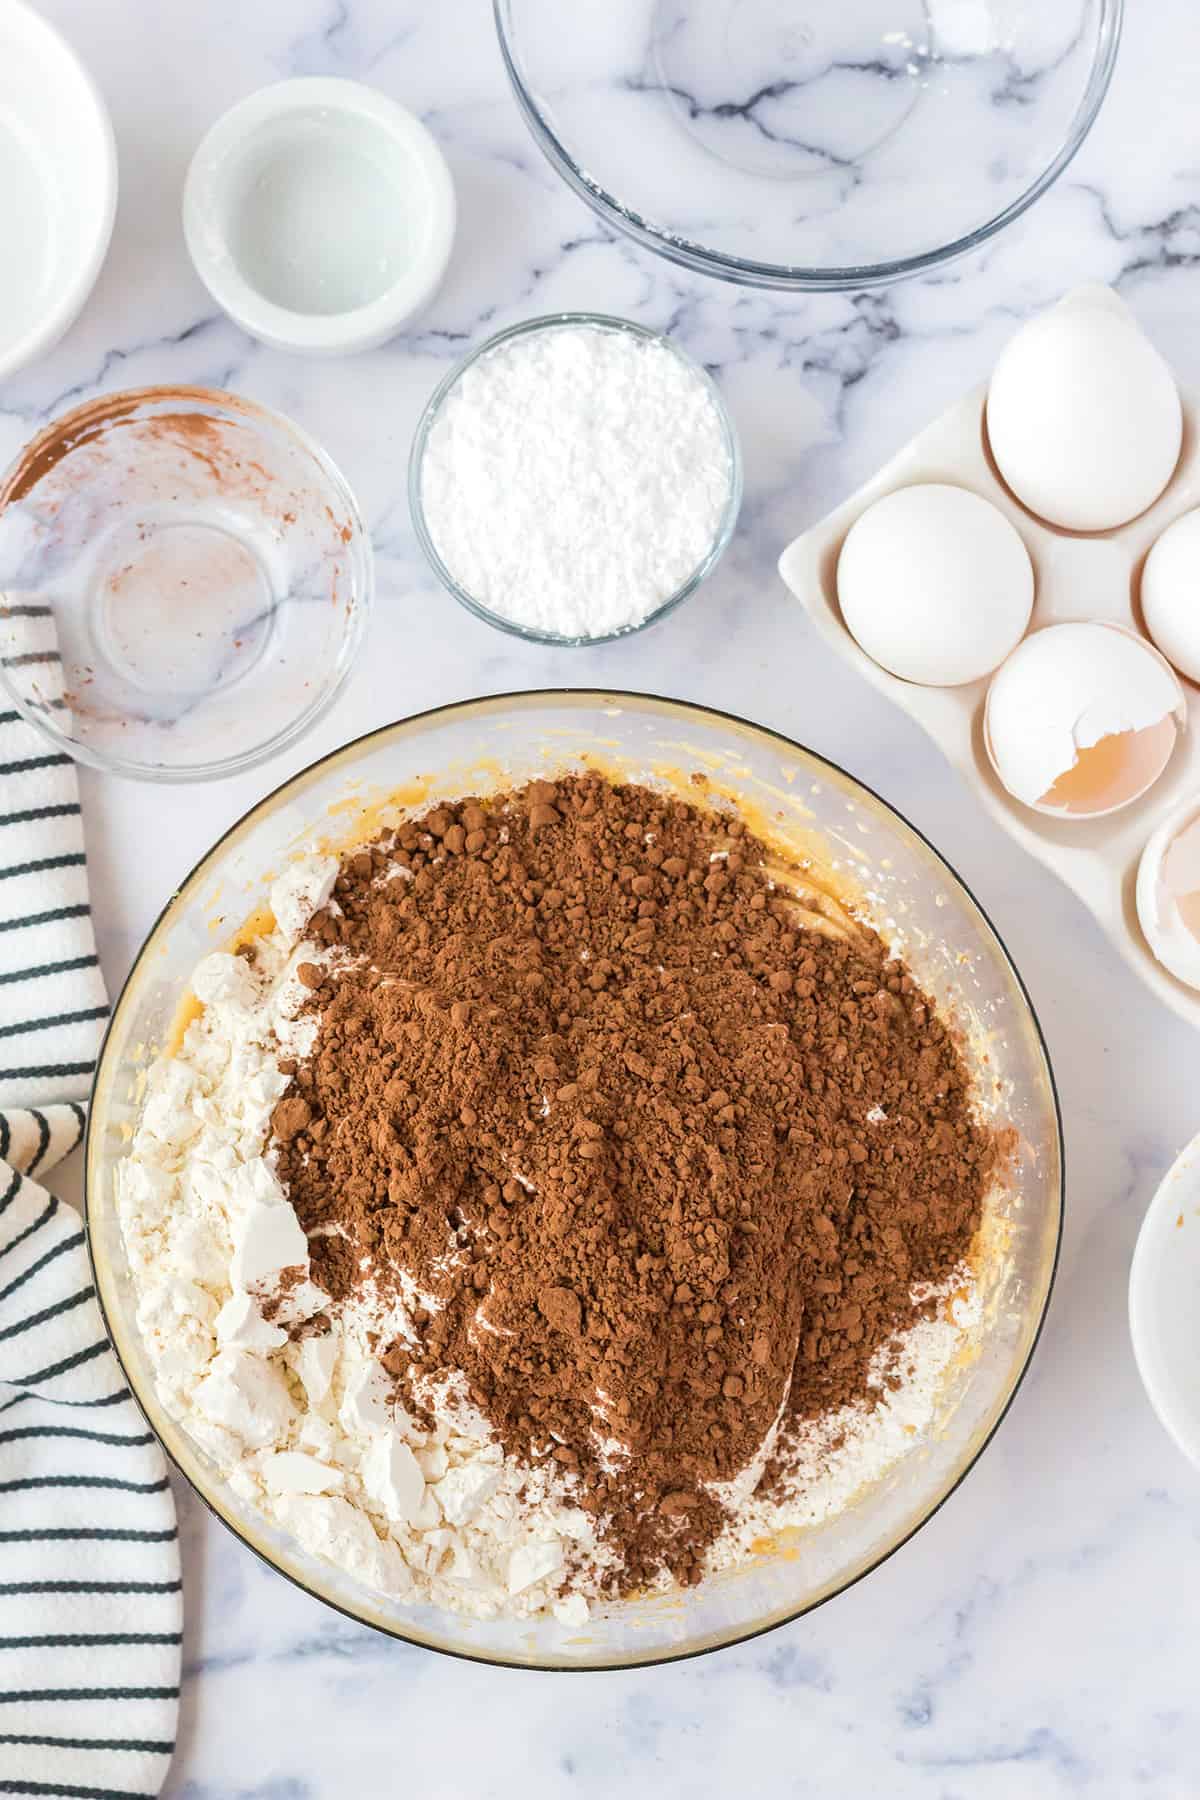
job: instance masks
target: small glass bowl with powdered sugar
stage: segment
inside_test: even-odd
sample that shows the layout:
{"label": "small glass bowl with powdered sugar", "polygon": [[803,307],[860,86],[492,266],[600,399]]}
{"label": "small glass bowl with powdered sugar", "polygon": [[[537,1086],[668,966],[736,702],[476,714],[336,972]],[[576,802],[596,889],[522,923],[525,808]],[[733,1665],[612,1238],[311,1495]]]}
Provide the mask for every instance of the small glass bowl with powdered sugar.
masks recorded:
{"label": "small glass bowl with powdered sugar", "polygon": [[409,469],[409,497],[415,532],[439,581],[470,611],[491,625],[528,640],[558,646],[588,646],[640,630],[674,610],[711,573],[732,537],[741,503],[742,471],[738,442],[722,397],[709,374],[668,337],[618,317],[578,312],[535,318],[496,334],[456,365],[432,395],[415,434]]}

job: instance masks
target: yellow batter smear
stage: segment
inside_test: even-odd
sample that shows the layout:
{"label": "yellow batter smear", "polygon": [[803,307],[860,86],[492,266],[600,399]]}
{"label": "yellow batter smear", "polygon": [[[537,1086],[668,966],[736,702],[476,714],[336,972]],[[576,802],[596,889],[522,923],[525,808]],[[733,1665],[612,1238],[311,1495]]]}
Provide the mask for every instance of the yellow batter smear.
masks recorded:
{"label": "yellow batter smear", "polygon": [[[254,943],[274,930],[276,921],[269,905],[263,904],[253,910],[219,947],[231,953]],[[204,1006],[189,987],[180,999],[166,1038],[165,1053],[169,1058],[178,1055],[187,1031],[193,1022],[203,1015]]]}

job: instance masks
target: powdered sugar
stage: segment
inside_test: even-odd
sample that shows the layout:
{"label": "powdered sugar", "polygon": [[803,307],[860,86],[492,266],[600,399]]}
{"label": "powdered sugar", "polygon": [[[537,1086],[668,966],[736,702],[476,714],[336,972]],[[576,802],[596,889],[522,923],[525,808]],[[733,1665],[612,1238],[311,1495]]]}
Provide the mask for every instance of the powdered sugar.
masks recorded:
{"label": "powdered sugar", "polygon": [[730,456],[714,400],[699,373],[665,343],[591,325],[556,326],[511,339],[470,365],[445,399],[424,448],[421,499],[434,546],[457,583],[486,608],[529,630],[571,638],[594,638],[634,628],[673,595],[698,568],[715,540],[728,504],[732,478]]}

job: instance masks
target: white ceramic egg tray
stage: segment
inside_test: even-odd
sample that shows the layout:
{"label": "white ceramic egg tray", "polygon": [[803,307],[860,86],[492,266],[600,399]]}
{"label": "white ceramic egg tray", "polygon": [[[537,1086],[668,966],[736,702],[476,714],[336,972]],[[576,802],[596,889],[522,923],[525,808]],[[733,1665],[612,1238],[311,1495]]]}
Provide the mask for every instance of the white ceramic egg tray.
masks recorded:
{"label": "white ceramic egg tray", "polygon": [[[852,525],[871,504],[895,490],[917,483],[943,482],[972,490],[997,506],[1019,531],[1034,565],[1036,592],[1030,629],[1065,621],[1108,620],[1142,631],[1137,598],[1142,564],[1152,545],[1179,516],[1200,504],[1200,408],[1183,394],[1184,432],[1181,460],[1167,489],[1150,509],[1122,528],[1092,535],[1055,528],[1028,512],[1012,495],[995,470],[985,441],[985,385],[944,414],[826,519],[791,543],[779,559],[782,578],[803,603],[823,638],[868,682],[907,711],[942,749],[982,803],[1020,845],[1062,879],[1089,908],[1126,960],[1163,1001],[1200,1028],[1200,994],[1168,973],[1152,954],[1137,919],[1135,892],[1139,858],[1153,831],[1191,797],[1200,798],[1200,689],[1182,677],[1189,718],[1166,771],[1142,799],[1104,818],[1059,820],[1026,807],[1007,794],[992,768],[982,736],[987,679],[960,688],[934,688],[911,684],[888,673],[862,651],[842,621],[835,575],[842,545]],[[1105,304],[1127,316],[1125,304],[1109,289],[1085,288],[1068,295],[1060,304]]]}

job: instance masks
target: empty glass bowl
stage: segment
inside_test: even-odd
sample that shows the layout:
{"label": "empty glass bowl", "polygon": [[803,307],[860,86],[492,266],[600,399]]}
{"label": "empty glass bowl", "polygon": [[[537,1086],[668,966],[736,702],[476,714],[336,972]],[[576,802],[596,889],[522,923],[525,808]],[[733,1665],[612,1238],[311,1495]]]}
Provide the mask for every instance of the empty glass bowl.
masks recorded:
{"label": "empty glass bowl", "polygon": [[1028,207],[1062,171],[1084,139],[1107,89],[1118,42],[1123,0],[854,0],[803,7],[790,0],[617,0],[573,10],[567,31],[558,0],[493,0],[501,47],[517,99],[536,140],[559,173],[606,220],[674,262],[737,282],[794,289],[860,288],[933,267],[981,243]]}
{"label": "empty glass bowl", "polygon": [[[171,899],[149,936],[116,1007],[98,1067],[86,1152],[87,1223],[98,1294],[129,1382],[171,1456],[228,1527],[270,1563],[324,1602],[363,1622],[423,1646],[510,1666],[593,1669],[654,1663],[730,1644],[793,1618],[852,1584],[900,1547],[957,1486],[1002,1420],[1035,1346],[1050,1291],[1062,1216],[1061,1142],[1052,1076],[1034,1015],[1008,955],[976,902],[933,848],[887,805],[845,773],[777,734],[694,705],[633,694],[579,690],[499,696],[442,708],[371,733],[309,767],[259,803],[215,845]],[[698,769],[752,821],[798,854],[820,854],[856,878],[923,983],[962,1032],[982,1101],[1013,1127],[1017,1147],[1010,1181],[995,1198],[995,1249],[981,1270],[983,1322],[950,1372],[932,1428],[848,1507],[742,1568],[687,1589],[603,1608],[580,1629],[550,1619],[477,1621],[371,1592],[274,1529],[224,1482],[215,1464],[160,1402],[137,1322],[135,1295],[113,1198],[113,1167],[128,1153],[151,1047],[167,1043],[195,964],[265,901],[271,875],[316,837],[349,844],[385,827],[401,812],[583,767],[586,759],[622,778],[685,786]]]}
{"label": "empty glass bowl", "polygon": [[123,775],[174,782],[218,776],[251,766],[298,738],[330,704],[350,667],[364,627],[372,590],[371,551],[353,496],[331,460],[289,421],[232,394],[184,387],[154,388],[102,396],[53,421],[0,479],[0,691],[57,746],[82,762]]}

